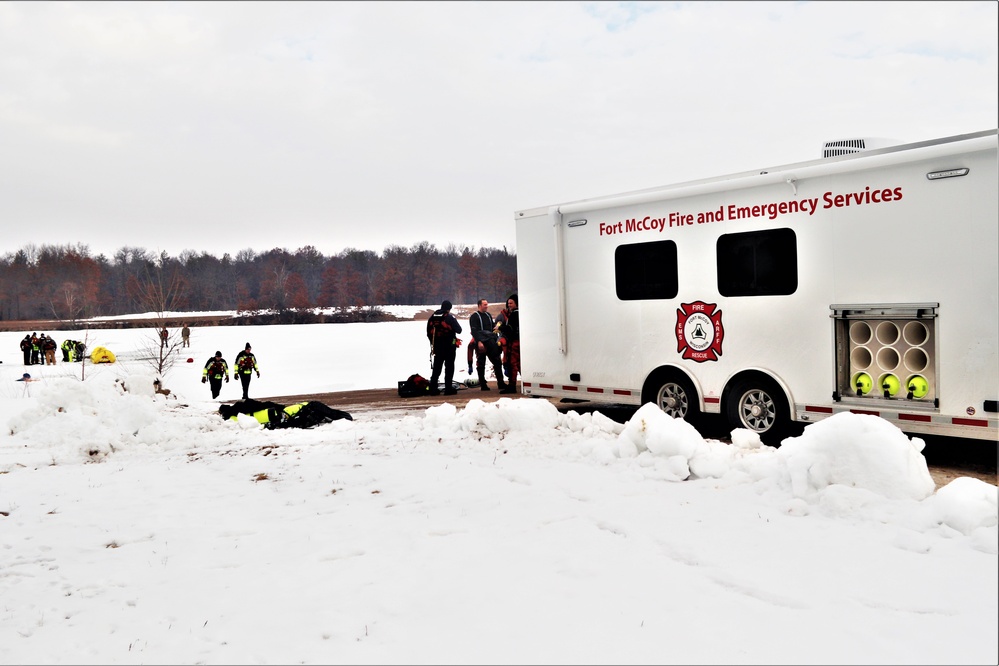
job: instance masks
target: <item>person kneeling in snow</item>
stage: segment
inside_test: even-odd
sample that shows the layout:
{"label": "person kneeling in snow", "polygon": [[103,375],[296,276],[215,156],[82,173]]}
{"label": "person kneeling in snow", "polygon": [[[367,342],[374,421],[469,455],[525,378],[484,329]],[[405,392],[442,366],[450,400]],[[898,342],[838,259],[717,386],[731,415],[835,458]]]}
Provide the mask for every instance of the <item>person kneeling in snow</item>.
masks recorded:
{"label": "person kneeling in snow", "polygon": [[250,414],[267,429],[288,428],[308,428],[342,419],[353,420],[349,413],[334,409],[318,401],[309,401],[286,406],[274,402],[249,399],[237,401],[231,405],[225,404],[220,405],[218,412],[225,419],[237,420],[239,414]]}

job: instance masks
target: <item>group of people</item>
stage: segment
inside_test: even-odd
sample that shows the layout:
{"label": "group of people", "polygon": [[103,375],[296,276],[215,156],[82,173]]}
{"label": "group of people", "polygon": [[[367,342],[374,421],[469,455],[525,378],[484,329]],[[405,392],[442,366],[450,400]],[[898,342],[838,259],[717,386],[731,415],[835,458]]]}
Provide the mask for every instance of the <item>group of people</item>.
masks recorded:
{"label": "group of people", "polygon": [[86,348],[85,343],[76,340],[66,339],[61,346],[63,362],[81,362],[83,358]]}
{"label": "group of people", "polygon": [[[190,347],[190,328],[185,322],[181,330],[182,342],[181,347]],[[165,347],[168,345],[169,337],[168,329],[164,326],[161,330],[159,334],[161,347]]]}
{"label": "group of people", "polygon": [[[506,306],[495,319],[488,311],[489,303],[487,299],[479,299],[476,311],[468,318],[471,340],[467,351],[470,376],[474,354],[480,390],[491,391],[485,373],[486,361],[492,364],[500,394],[515,394],[520,368],[519,315],[517,295],[513,294],[506,300]],[[442,394],[438,383],[443,370],[444,380],[443,395],[452,395],[457,392],[453,382],[456,353],[461,344],[462,326],[451,313],[452,303],[446,299],[427,321],[427,335],[432,347],[432,370],[429,393],[434,396]],[[55,364],[55,350],[59,348],[54,339],[44,333],[40,334],[26,335],[20,344],[25,365],[44,364]],[[251,345],[248,341],[234,359],[233,374],[239,377],[242,388],[242,401],[249,401],[249,388],[253,374],[260,378],[260,371]],[[202,383],[209,383],[213,399],[218,399],[223,383],[230,382],[230,368],[219,349],[205,363],[202,374]],[[67,339],[61,346],[64,362],[81,361],[85,348],[84,343]],[[182,330],[182,346],[189,346],[190,329],[185,324]],[[161,345],[167,345],[169,331],[164,327],[160,332]],[[170,394],[157,379],[154,383],[157,393]],[[509,376],[504,382],[504,374]]]}
{"label": "group of people", "polygon": [[66,339],[61,346],[56,343],[55,339],[45,333],[39,334],[33,333],[29,335],[27,333],[20,343],[20,348],[23,354],[23,365],[54,365],[56,361],[56,350],[62,348],[63,362],[81,361],[86,346],[82,342]]}
{"label": "group of people", "polygon": [[[243,350],[237,354],[234,360],[233,374],[239,377],[242,387],[242,400],[249,400],[248,393],[251,379],[254,372],[259,379],[260,373],[254,353],[248,341]],[[210,385],[213,399],[218,398],[223,382],[229,383],[229,367],[222,355],[222,351],[216,351],[214,355],[208,359],[203,370],[202,382]]]}
{"label": "group of people", "polygon": [[[493,366],[498,390],[503,394],[516,394],[517,378],[520,372],[520,352],[518,296],[512,293],[507,299],[506,306],[495,319],[488,311],[489,303],[487,299],[479,299],[476,310],[468,319],[471,336],[468,352],[469,375],[475,355],[478,384],[482,391],[491,391],[485,375],[486,360]],[[441,394],[438,382],[443,371],[444,395],[453,395],[457,392],[453,382],[455,357],[462,340],[457,336],[462,333],[462,326],[451,313],[452,303],[446,299],[429,318],[427,324],[427,335],[432,347],[432,369],[429,392],[431,396]],[[509,378],[504,382],[504,366],[508,371]]]}

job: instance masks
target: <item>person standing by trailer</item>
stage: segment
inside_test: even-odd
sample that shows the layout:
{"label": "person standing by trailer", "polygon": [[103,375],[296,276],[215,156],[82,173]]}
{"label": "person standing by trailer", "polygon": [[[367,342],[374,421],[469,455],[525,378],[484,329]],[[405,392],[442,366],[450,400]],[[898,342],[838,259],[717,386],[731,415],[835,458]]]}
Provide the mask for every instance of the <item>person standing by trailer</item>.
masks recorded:
{"label": "person standing by trailer", "polygon": [[439,395],[438,381],[443,367],[444,375],[444,395],[453,395],[457,392],[453,384],[454,366],[457,348],[461,341],[456,336],[463,331],[456,318],[451,314],[452,304],[449,300],[444,300],[440,308],[432,314],[427,323],[427,337],[431,344],[433,358],[429,392],[430,395]]}
{"label": "person standing by trailer", "polygon": [[210,385],[213,399],[217,399],[221,389],[222,381],[229,382],[228,364],[222,357],[222,351],[216,351],[214,356],[207,361],[203,370],[202,384],[208,382]]}
{"label": "person standing by trailer", "polygon": [[503,351],[503,362],[509,371],[508,387],[502,392],[507,393],[516,393],[517,379],[520,372],[519,312],[517,294],[511,294],[507,300],[507,306],[497,318],[500,335],[500,345]]}
{"label": "person standing by trailer", "polygon": [[493,364],[499,390],[504,393],[508,387],[504,382],[502,364],[498,342],[498,333],[494,331],[496,324],[492,316],[488,311],[488,299],[479,299],[477,311],[472,314],[469,319],[470,329],[474,340],[482,344],[485,350],[485,354],[479,356],[477,363],[477,372],[481,390],[486,391],[490,390],[485,377],[485,363],[487,359]]}
{"label": "person standing by trailer", "polygon": [[242,387],[242,400],[249,400],[248,391],[253,372],[259,379],[260,373],[255,356],[252,352],[250,343],[247,342],[243,350],[238,353],[235,358],[234,363],[235,372],[239,377]]}

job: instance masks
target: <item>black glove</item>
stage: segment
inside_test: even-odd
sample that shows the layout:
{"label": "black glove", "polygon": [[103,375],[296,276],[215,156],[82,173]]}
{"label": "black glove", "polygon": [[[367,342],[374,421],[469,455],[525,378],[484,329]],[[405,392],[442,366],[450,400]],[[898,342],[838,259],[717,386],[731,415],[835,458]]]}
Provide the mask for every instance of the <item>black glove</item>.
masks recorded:
{"label": "black glove", "polygon": [[201,383],[206,383],[206,377],[203,377],[201,381],[203,382]]}

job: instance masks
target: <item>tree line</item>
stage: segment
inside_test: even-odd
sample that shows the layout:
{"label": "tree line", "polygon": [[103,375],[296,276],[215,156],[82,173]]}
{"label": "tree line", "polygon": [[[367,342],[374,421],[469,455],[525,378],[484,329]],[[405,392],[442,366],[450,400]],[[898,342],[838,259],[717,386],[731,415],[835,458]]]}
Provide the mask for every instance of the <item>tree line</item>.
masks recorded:
{"label": "tree line", "polygon": [[313,307],[343,312],[341,321],[357,320],[345,314],[370,306],[435,304],[447,299],[457,303],[473,303],[482,296],[499,302],[516,290],[516,255],[504,248],[474,248],[452,244],[441,250],[426,241],[408,248],[392,245],[380,253],[349,248],[327,257],[309,245],[296,250],[276,249],[258,253],[250,249],[218,257],[206,252],[185,251],[176,257],[136,247],[122,247],[110,258],[101,253],[94,257],[86,245],[29,245],[0,257],[0,320],[58,319],[72,324],[80,319],[148,312],[236,311],[247,314],[266,312],[277,313],[277,321],[292,323],[314,321]]}

